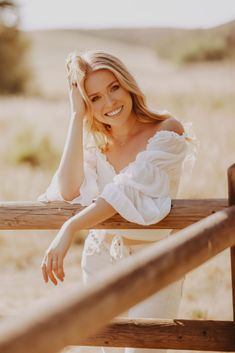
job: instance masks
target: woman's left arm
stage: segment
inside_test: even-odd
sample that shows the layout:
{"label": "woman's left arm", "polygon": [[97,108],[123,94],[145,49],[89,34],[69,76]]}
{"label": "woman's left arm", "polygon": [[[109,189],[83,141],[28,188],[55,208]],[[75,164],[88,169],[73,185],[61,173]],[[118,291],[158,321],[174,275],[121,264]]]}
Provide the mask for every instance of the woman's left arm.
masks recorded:
{"label": "woman's left arm", "polygon": [[64,271],[64,267],[63,263],[67,252],[72,242],[75,232],[81,229],[91,228],[97,224],[109,218],[118,212],[107,202],[102,198],[98,198],[95,202],[85,208],[80,212],[66,221],[63,225],[53,241],[52,242],[46,252],[42,262],[42,272],[45,282],[48,282],[49,278],[56,286],[57,284],[57,279],[63,281],[65,276]]}

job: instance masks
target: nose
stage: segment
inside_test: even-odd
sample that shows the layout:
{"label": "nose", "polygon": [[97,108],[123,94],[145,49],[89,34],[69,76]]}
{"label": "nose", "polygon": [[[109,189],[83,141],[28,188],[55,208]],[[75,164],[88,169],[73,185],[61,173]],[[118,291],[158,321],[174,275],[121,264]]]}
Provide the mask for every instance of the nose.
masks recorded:
{"label": "nose", "polygon": [[113,107],[114,103],[114,101],[113,97],[110,96],[112,95],[106,95],[105,98],[105,103],[106,107]]}

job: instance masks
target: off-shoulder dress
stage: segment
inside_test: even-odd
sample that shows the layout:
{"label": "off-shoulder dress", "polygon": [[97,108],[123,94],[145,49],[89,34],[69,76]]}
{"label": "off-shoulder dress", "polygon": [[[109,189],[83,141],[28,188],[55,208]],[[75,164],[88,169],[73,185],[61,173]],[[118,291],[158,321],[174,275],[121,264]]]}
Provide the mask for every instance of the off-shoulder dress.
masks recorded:
{"label": "off-shoulder dress", "polygon": [[[132,162],[118,173],[98,147],[84,148],[84,180],[80,189],[80,195],[69,203],[89,206],[98,197],[105,199],[125,219],[134,223],[147,226],[158,222],[168,215],[171,209],[171,200],[177,197],[182,171],[187,172],[183,167],[186,159],[192,155],[193,139],[187,131],[180,135],[172,131],[162,130],[155,133],[148,141],[145,149],[139,153]],[[171,230],[130,229],[115,229],[109,230],[91,229],[86,239],[82,259],[82,268],[85,282],[92,281],[102,269],[112,266],[119,262],[124,258],[135,253],[145,247],[170,235]],[[183,278],[181,279],[129,310],[128,316],[134,318],[139,317],[158,318],[176,318],[178,312],[182,291]],[[45,202],[63,200],[59,190],[56,172],[50,184],[45,193],[37,199]],[[143,240],[147,243],[143,245],[124,246],[123,237],[134,240]],[[105,241],[106,233],[114,235],[111,244]],[[131,349],[127,348],[125,352],[145,352],[145,350]],[[110,351],[106,347],[105,352]],[[159,353],[160,349],[155,351]]]}

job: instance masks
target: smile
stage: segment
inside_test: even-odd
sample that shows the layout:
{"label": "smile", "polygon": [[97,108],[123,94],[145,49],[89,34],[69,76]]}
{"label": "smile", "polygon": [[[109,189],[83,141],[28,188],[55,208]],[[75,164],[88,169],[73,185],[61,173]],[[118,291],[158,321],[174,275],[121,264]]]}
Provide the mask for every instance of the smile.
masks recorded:
{"label": "smile", "polygon": [[123,106],[121,106],[121,107],[117,109],[107,113],[105,115],[110,117],[114,117],[118,116],[121,112],[123,108]]}

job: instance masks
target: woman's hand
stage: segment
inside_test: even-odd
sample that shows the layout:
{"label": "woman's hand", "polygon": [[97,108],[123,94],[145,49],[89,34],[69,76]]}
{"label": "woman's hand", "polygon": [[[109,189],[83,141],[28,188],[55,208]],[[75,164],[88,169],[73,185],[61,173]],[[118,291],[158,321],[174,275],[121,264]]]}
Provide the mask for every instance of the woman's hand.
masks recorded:
{"label": "woman's hand", "polygon": [[63,260],[72,242],[73,236],[78,229],[87,229],[93,227],[101,222],[106,220],[116,214],[116,210],[107,202],[103,198],[98,198],[95,202],[86,207],[81,211],[76,214],[65,222],[55,238],[52,242],[47,251],[42,262],[42,271],[45,282],[48,282],[49,278],[56,286],[58,278],[62,282],[65,276],[63,266]]}
{"label": "woman's hand", "polygon": [[73,235],[69,229],[69,228],[65,222],[64,224],[53,241],[52,242],[47,250],[43,259],[41,267],[44,280],[47,283],[49,279],[57,286],[57,279],[63,281],[65,276],[63,262],[66,254],[72,242]]}
{"label": "woman's hand", "polygon": [[76,114],[79,118],[83,119],[85,115],[86,111],[86,105],[81,93],[81,89],[77,83],[78,82],[71,82],[69,78],[69,96],[70,100],[71,112],[72,114]]}

